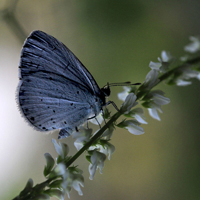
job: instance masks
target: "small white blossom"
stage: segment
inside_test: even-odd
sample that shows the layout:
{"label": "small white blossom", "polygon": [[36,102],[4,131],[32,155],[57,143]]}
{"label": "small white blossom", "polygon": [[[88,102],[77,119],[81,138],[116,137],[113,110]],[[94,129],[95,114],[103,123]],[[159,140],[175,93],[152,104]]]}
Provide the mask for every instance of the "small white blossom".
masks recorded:
{"label": "small white blossom", "polygon": [[160,62],[156,62],[150,61],[149,66],[151,69],[159,70],[162,65]]}
{"label": "small white blossom", "polygon": [[126,97],[127,97],[131,90],[131,87],[125,86],[123,86],[124,91],[123,91],[120,93],[118,93],[118,98],[123,101],[125,101]]}
{"label": "small white blossom", "polygon": [[104,138],[108,140],[112,137],[112,134],[114,130],[114,128],[113,124],[109,126],[106,130],[106,132],[105,130],[102,136],[102,138]]}
{"label": "small white blossom", "polygon": [[147,75],[145,80],[143,84],[144,88],[145,86],[148,91],[150,89],[159,82],[158,75],[159,75],[159,71],[155,69],[152,69]]}
{"label": "small white blossom", "polygon": [[63,158],[65,158],[69,152],[69,147],[64,143],[59,143],[61,142],[57,143],[58,142],[54,139],[52,139],[52,144],[53,142],[56,152]]}
{"label": "small white blossom", "polygon": [[200,73],[198,71],[190,69],[190,66],[187,66],[179,70],[181,75],[177,78],[176,83],[179,86],[186,86],[191,84],[193,82],[191,82],[187,80],[191,78],[195,78],[199,79]]}
{"label": "small white blossom", "polygon": [[200,41],[198,37],[191,36],[189,39],[190,39],[191,43],[185,46],[184,49],[186,51],[191,53],[195,53],[200,50]]}
{"label": "small white blossom", "polygon": [[160,90],[155,90],[150,92],[142,99],[147,102],[147,105],[150,116],[154,118],[155,119],[160,120],[160,118],[158,114],[157,110],[162,113],[161,105],[165,105],[169,103],[170,103],[170,99],[164,96],[164,92]]}
{"label": "small white blossom", "polygon": [[126,98],[120,109],[120,112],[123,113],[129,113],[131,108],[138,104],[139,103],[135,102],[137,98],[135,94],[134,93],[130,93]]}
{"label": "small white blossom", "polygon": [[186,86],[192,84],[192,82],[190,81],[185,81],[180,79],[176,81],[177,86]]}
{"label": "small white blossom", "polygon": [[108,142],[106,142],[106,145],[105,143],[104,148],[102,152],[106,155],[108,155],[108,159],[110,160],[111,159],[111,155],[113,154],[115,150],[115,146]]}
{"label": "small white blossom", "polygon": [[160,62],[153,62],[151,61],[149,65],[150,68],[156,70],[160,71],[161,72],[166,72],[169,66],[170,62],[172,59],[172,57],[170,53],[165,51],[162,51],[161,54],[161,58],[158,57],[158,61]]}
{"label": "small white blossom", "polygon": [[91,163],[89,166],[90,180],[93,180],[93,178],[98,167],[100,172],[102,175],[102,170],[104,166],[104,162],[106,158],[106,155],[102,153],[97,151],[98,150],[94,150],[90,159]]}
{"label": "small white blossom", "polygon": [[49,176],[51,178],[62,175],[65,173],[66,169],[65,165],[62,163],[60,163],[55,166],[55,167],[51,172]]}
{"label": "small white blossom", "polygon": [[87,129],[82,126],[80,127],[78,132],[74,132],[72,136],[76,139],[74,143],[75,146],[77,150],[80,150],[83,146],[85,143],[89,141],[92,134],[92,129]]}
{"label": "small white blossom", "polygon": [[127,114],[130,116],[135,118],[139,123],[143,124],[147,124],[146,120],[145,122],[144,112],[142,108],[136,108],[132,110]]}
{"label": "small white blossom", "polygon": [[140,135],[144,133],[144,129],[141,127],[139,127],[140,123],[136,120],[132,119],[134,120],[129,120],[123,121],[117,125],[118,127],[125,128],[131,133],[135,135]]}
{"label": "small white blossom", "polygon": [[89,150],[98,150],[98,152],[105,154],[107,156],[108,156],[109,161],[111,159],[111,155],[113,154],[115,150],[115,146],[111,144],[111,143],[106,140],[101,140],[101,143],[103,144],[97,144],[94,146],[90,146]]}
{"label": "small white blossom", "polygon": [[75,168],[70,168],[66,170],[66,172],[63,176],[63,180],[62,187],[64,191],[62,192],[64,193],[66,192],[68,196],[68,198],[70,198],[69,194],[72,188],[74,188],[79,194],[80,195],[82,196],[83,194],[81,190],[81,187],[80,186],[84,187],[84,177],[82,175],[82,170]]}
{"label": "small white blossom", "polygon": [[143,128],[138,126],[139,123],[135,120],[127,120],[126,123],[127,126],[125,128],[131,133],[135,135],[140,135],[144,133],[144,129]]}
{"label": "small white blossom", "polygon": [[151,97],[152,95],[151,100],[153,100],[154,103],[158,105],[165,105],[169,103],[170,103],[170,99],[164,96],[165,93],[163,91],[159,90],[155,90],[149,93],[149,94]]}
{"label": "small white blossom", "polygon": [[151,108],[148,108],[149,114],[151,117],[159,121],[161,120],[158,114],[157,109],[161,114],[163,112],[160,105],[157,105],[153,103],[151,103]]}

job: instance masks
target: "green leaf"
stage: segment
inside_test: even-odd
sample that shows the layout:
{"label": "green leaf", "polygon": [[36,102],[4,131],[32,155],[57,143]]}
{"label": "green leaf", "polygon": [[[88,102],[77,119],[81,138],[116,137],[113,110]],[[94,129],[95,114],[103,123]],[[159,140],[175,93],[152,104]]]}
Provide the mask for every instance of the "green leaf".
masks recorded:
{"label": "green leaf", "polygon": [[43,172],[43,173],[46,178],[48,174],[49,175],[54,166],[55,162],[51,155],[49,153],[45,153],[44,155],[46,160],[46,165]]}
{"label": "green leaf", "polygon": [[33,186],[33,180],[31,179],[29,179],[25,187],[21,192],[19,196],[24,196],[31,191],[31,190]]}

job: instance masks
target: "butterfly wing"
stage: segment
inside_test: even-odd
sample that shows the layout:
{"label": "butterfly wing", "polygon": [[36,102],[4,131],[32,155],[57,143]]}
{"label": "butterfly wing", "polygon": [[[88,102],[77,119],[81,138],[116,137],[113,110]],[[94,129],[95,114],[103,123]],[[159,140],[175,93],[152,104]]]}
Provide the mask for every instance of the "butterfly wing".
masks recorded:
{"label": "butterfly wing", "polygon": [[99,87],[94,79],[87,69],[83,65],[75,55],[62,43],[55,38],[41,31],[33,31],[27,39],[23,47],[21,55],[20,66],[21,78],[26,76],[30,76],[32,72],[36,72],[41,70],[46,72],[58,74],[63,75],[63,76],[83,85],[84,85],[94,93],[99,94],[101,93]]}
{"label": "butterfly wing", "polygon": [[[53,37],[40,31],[34,31],[26,40],[22,50],[20,64],[20,80],[18,98],[20,108],[26,119],[37,129],[42,131],[46,131],[59,128],[67,130],[74,130],[76,126],[78,126],[86,121],[89,116],[98,114],[99,110],[96,112],[91,111],[91,104],[93,104],[94,98],[94,94],[97,98],[100,90],[93,77],[69,49],[63,44]],[[98,97],[98,101],[102,101]]]}

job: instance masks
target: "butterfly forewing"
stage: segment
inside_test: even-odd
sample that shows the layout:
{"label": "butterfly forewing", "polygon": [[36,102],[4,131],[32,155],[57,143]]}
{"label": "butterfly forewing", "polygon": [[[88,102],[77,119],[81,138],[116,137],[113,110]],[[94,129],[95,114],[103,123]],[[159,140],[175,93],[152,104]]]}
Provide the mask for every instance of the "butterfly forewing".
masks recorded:
{"label": "butterfly forewing", "polygon": [[64,76],[65,77],[75,81],[86,86],[91,89],[95,93],[100,93],[100,90],[96,82],[92,76],[89,72],[72,52],[62,43],[53,37],[41,31],[33,31],[30,35],[25,42],[22,51],[20,64],[21,72],[21,76],[30,76],[30,72],[38,71],[43,70],[47,72],[56,73]]}

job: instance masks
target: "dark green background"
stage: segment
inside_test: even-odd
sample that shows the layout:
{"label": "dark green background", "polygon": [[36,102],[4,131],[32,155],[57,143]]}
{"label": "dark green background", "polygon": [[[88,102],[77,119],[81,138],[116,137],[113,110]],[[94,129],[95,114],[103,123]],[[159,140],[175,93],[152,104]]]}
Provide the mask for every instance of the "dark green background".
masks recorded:
{"label": "dark green background", "polygon": [[[42,30],[54,36],[68,46],[90,71],[101,88],[108,82],[119,82],[124,81],[143,82],[150,68],[148,66],[150,61],[156,61],[162,50],[170,51],[175,58],[185,55],[183,48],[188,42],[189,36],[200,34],[200,0],[166,0],[160,1],[156,0],[148,1],[140,0],[136,1],[132,0],[93,0],[72,1],[34,0],[20,0],[16,8],[16,17],[27,34],[36,29]],[[93,181],[89,181],[88,164],[83,155],[76,163],[84,172],[85,182],[83,190],[84,196],[80,197],[74,190],[71,194],[71,199],[119,200],[123,199],[146,200],[178,200],[200,200],[200,130],[199,126],[200,118],[200,101],[199,81],[194,80],[192,85],[187,87],[167,86],[161,83],[156,89],[162,89],[171,100],[170,104],[163,107],[164,114],[160,114],[161,123],[149,117],[147,110],[144,111],[149,125],[143,125],[146,134],[139,136],[134,136],[125,130],[117,129],[114,133],[111,142],[117,149],[112,156],[110,161],[106,160],[102,175],[97,172]],[[23,38],[19,39],[3,18],[0,22],[0,85],[1,90],[0,121],[1,127],[0,150],[1,161],[0,180],[0,199],[11,199],[20,192],[29,178],[33,178],[34,182],[38,183],[44,180],[42,173],[45,162],[43,154],[47,152],[55,156],[55,151],[51,142],[51,138],[57,138],[57,134],[51,134],[47,135],[33,130],[21,117],[15,102],[15,93],[18,82],[18,65]],[[120,87],[112,88],[111,98],[119,107],[121,102],[116,97],[117,93],[121,91]],[[70,145],[70,154],[72,155],[76,152],[74,147],[72,138],[62,140]],[[0,1],[1,10],[6,6],[5,1]],[[111,105],[110,109],[115,112]]]}

